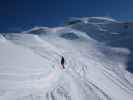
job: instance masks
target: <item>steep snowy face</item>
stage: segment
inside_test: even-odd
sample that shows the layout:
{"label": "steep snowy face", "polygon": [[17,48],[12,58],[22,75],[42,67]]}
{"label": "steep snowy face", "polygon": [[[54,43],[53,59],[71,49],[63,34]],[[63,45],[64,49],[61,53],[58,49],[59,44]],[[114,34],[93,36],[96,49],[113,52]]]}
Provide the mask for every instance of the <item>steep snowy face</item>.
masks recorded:
{"label": "steep snowy face", "polygon": [[133,28],[133,23],[131,22],[122,22],[107,18],[97,17],[90,17],[88,18],[75,18],[75,19],[73,18],[69,20],[68,21],[67,23],[68,27],[69,27],[82,31],[86,32],[88,35],[97,40],[102,41],[108,42],[109,41],[113,41],[120,38],[125,38],[123,37],[127,36],[129,37],[133,35],[131,34],[133,31],[132,26]]}
{"label": "steep snowy face", "polygon": [[133,40],[133,33],[132,35],[133,29],[133,22],[123,22],[117,21],[113,19],[108,18],[96,17],[91,17],[87,18],[75,18],[74,20],[74,18],[68,21],[68,23],[67,27],[70,27],[77,30],[85,32],[88,36],[100,42],[104,43],[109,46],[129,49],[131,51],[129,57],[130,61],[129,59],[128,66],[129,66],[128,68],[130,71],[133,70],[132,66],[133,62],[133,48],[132,44]]}
{"label": "steep snowy face", "polygon": [[[100,17],[93,17],[89,18],[77,18],[70,22],[70,24],[66,26],[51,28],[41,27],[37,27],[30,30],[19,33],[12,33],[0,35],[0,78],[0,100],[133,100],[133,75],[126,70],[128,59],[128,55],[132,52],[126,47],[120,48],[120,46],[116,45],[121,39],[118,37],[124,36],[122,32],[118,32],[115,30],[120,30],[119,27],[120,22],[112,19]],[[62,55],[65,59],[65,69],[62,69],[60,62]],[[126,38],[122,39],[124,44],[125,39]],[[119,45],[123,46],[121,41]],[[126,36],[130,35],[130,31]]]}

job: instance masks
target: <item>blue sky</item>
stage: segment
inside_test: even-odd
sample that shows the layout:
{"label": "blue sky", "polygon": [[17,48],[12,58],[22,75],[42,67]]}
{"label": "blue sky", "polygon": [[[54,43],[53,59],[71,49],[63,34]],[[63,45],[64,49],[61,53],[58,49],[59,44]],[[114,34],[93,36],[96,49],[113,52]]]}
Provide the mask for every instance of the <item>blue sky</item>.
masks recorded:
{"label": "blue sky", "polygon": [[0,32],[17,32],[28,29],[35,26],[46,26],[51,27],[55,26],[62,25],[65,20],[70,17],[77,17],[96,16],[109,16],[119,20],[133,20],[133,12],[132,14],[133,6],[133,0],[0,0]]}

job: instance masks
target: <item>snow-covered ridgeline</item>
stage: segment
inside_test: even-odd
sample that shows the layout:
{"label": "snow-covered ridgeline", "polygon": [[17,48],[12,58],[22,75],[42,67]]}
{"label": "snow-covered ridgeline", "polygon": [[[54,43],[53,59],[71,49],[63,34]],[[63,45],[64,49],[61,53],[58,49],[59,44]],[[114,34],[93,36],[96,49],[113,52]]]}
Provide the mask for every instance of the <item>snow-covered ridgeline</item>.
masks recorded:
{"label": "snow-covered ridgeline", "polygon": [[[100,17],[92,17],[88,18],[78,18],[74,19],[65,26],[57,27],[53,28],[39,27],[20,33],[15,33],[1,34],[0,37],[0,96],[0,100],[60,100],[133,100],[133,75],[126,70],[128,59],[128,57],[132,52],[129,45],[124,45],[125,39],[126,41],[130,38],[132,38],[131,30],[132,24],[126,24],[126,30],[125,28],[125,24],[117,21],[113,19]],[[64,70],[61,69],[60,58],[63,55],[66,61],[65,65],[66,69]],[[112,45],[115,43],[116,45]]]}

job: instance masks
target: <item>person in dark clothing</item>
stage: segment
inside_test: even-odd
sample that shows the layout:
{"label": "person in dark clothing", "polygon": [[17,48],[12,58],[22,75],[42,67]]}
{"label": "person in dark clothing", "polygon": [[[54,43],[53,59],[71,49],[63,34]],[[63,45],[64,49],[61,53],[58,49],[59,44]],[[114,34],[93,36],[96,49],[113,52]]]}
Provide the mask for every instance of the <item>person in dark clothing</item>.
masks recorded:
{"label": "person in dark clothing", "polygon": [[62,68],[65,69],[64,65],[65,61],[64,57],[62,55],[61,62]]}

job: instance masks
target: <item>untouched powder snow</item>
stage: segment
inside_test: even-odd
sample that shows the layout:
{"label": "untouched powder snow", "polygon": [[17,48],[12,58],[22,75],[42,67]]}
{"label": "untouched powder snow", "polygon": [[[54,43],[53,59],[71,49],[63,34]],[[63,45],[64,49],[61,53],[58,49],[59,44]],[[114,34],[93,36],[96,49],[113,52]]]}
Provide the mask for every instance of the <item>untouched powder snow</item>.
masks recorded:
{"label": "untouched powder snow", "polygon": [[[64,26],[52,28],[44,27],[37,27],[21,33],[10,33],[0,34],[0,100],[133,100],[133,74],[127,71],[128,63],[130,55],[132,55],[132,46],[123,44],[129,39],[132,40],[132,34],[133,30],[131,30],[132,24],[127,24],[129,29],[124,29],[125,23],[116,21],[116,20],[110,18],[98,17],[88,17],[84,18],[74,18],[68,21],[68,25]],[[61,56],[64,56],[65,60],[65,69],[63,70],[60,63]]]}

